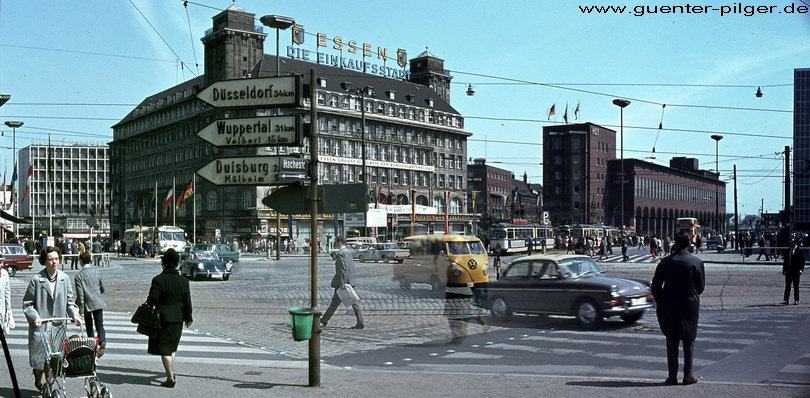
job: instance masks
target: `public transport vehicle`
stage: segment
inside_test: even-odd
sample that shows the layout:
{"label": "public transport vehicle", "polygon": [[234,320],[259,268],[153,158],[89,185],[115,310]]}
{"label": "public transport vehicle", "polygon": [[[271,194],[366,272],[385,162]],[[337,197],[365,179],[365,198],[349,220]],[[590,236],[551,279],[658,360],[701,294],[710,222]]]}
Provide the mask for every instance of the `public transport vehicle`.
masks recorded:
{"label": "public transport vehicle", "polygon": [[499,246],[501,255],[517,253],[524,253],[528,251],[527,244],[530,239],[532,243],[533,250],[541,251],[544,245],[547,250],[554,249],[554,234],[552,226],[541,224],[522,224],[498,223],[492,226],[492,231],[490,234],[490,249],[494,252]]}
{"label": "public transport vehicle", "polygon": [[445,287],[472,287],[477,283],[489,281],[488,254],[481,240],[474,236],[460,235],[417,235],[404,238],[410,249],[410,258],[405,259],[403,263],[394,265],[394,280],[399,282],[402,288],[409,289],[412,284],[429,284],[434,292],[442,293]]}
{"label": "public transport vehicle", "polygon": [[557,228],[559,234],[573,240],[575,247],[575,253],[582,254],[584,247],[580,244],[584,244],[583,238],[586,237],[594,238],[595,240],[594,244],[597,249],[601,244],[602,240],[607,237],[610,238],[615,238],[619,236],[619,231],[617,227],[601,225],[587,224],[578,224],[574,225],[564,225]]}
{"label": "public transport vehicle", "polygon": [[159,226],[157,227],[143,227],[139,229],[127,229],[124,233],[124,240],[128,248],[132,247],[133,243],[137,240],[139,245],[143,247],[145,241],[156,242],[157,253],[164,254],[170,248],[174,249],[178,252],[184,251],[187,245],[185,237],[185,233],[183,229],[175,226]]}
{"label": "public transport vehicle", "polygon": [[683,218],[677,218],[675,224],[675,232],[676,234],[682,231],[686,231],[689,233],[691,241],[694,245],[696,243],[696,239],[700,226],[698,222],[697,218],[685,217]]}

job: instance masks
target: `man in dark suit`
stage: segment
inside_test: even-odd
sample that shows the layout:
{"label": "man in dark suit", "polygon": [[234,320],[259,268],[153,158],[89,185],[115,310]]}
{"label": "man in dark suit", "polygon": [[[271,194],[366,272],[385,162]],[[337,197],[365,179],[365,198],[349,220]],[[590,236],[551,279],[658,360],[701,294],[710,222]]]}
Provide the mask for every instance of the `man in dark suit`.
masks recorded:
{"label": "man in dark suit", "polygon": [[683,231],[676,234],[674,252],[660,261],[655,270],[651,288],[656,304],[656,310],[660,328],[666,338],[668,373],[667,384],[677,384],[679,345],[683,340],[684,362],[683,371],[684,375],[683,384],[694,384],[699,380],[694,377],[692,370],[694,343],[696,336],[699,317],[700,296],[705,288],[705,270],[702,260],[687,252],[691,242],[688,232]]}
{"label": "man in dark suit", "polygon": [[787,306],[792,284],[794,292],[794,305],[798,305],[799,299],[799,287],[800,277],[803,272],[805,263],[805,257],[803,251],[797,247],[797,242],[795,238],[791,238],[790,242],[790,246],[785,255],[782,271],[782,273],[785,277],[785,288],[783,300],[781,304]]}
{"label": "man in dark suit", "polygon": [[[331,302],[329,306],[321,319],[321,325],[326,326],[341,302],[337,289],[345,289],[344,285],[349,285],[354,286],[355,281],[355,272],[353,259],[351,251],[345,247],[345,237],[339,236],[335,238],[334,247],[340,250],[335,254],[335,264],[336,272],[331,282],[331,286],[335,289]],[[357,323],[351,329],[364,329],[364,323],[361,309],[359,303],[355,303],[351,305],[354,311]]]}

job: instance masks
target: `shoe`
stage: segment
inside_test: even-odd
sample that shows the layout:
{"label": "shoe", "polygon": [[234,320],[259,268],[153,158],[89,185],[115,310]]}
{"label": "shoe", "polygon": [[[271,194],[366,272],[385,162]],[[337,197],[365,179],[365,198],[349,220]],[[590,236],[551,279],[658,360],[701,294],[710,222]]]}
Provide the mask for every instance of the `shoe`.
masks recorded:
{"label": "shoe", "polygon": [[364,329],[364,324],[360,323],[357,324],[351,327],[351,329]]}
{"label": "shoe", "polygon": [[694,377],[687,377],[683,379],[683,384],[685,385],[689,385],[694,384],[698,382],[698,379]]}
{"label": "shoe", "polygon": [[783,301],[779,303],[782,305],[787,305],[789,304],[788,301]]}
{"label": "shoe", "polygon": [[798,305],[799,303],[800,302],[796,301],[795,300],[794,305]]}
{"label": "shoe", "polygon": [[668,377],[664,382],[669,385],[677,385],[677,379],[673,377]]}
{"label": "shoe", "polygon": [[161,387],[174,388],[176,383],[175,380],[167,380],[161,383],[160,384]]}

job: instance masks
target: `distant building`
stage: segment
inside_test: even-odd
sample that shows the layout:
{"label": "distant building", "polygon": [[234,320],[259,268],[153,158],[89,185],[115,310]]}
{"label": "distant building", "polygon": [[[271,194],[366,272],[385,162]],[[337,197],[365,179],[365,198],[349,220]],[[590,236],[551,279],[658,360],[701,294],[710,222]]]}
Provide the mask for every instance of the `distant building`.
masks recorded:
{"label": "distant building", "polygon": [[793,172],[793,214],[794,228],[799,231],[810,232],[810,68],[794,69],[794,107],[792,168]]}
{"label": "distant building", "polygon": [[19,216],[26,219],[32,219],[36,226],[20,225],[19,234],[25,237],[38,236],[41,232],[57,237],[86,239],[90,237],[90,226],[88,221],[96,220],[98,227],[93,229],[93,236],[108,237],[110,228],[109,223],[109,148],[104,146],[60,145],[31,145],[19,150],[20,189],[19,196]]}
{"label": "distant building", "polygon": [[555,225],[566,224],[611,224],[614,220],[606,220],[605,215],[606,182],[608,161],[616,158],[616,131],[591,123],[576,124],[548,126],[543,127],[543,189],[544,209],[550,213],[551,220]]}

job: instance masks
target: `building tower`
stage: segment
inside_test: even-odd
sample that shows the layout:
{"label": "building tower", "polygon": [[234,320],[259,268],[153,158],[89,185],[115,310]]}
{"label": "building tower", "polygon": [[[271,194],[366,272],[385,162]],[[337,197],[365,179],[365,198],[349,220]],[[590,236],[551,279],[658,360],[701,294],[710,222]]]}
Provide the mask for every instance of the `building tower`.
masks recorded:
{"label": "building tower", "polygon": [[213,17],[213,28],[207,31],[205,36],[201,39],[205,47],[205,79],[204,83],[206,86],[217,81],[229,79],[248,78],[250,72],[263,57],[263,45],[266,35],[254,25],[255,15],[235,5],[231,5],[229,8]]}
{"label": "building tower", "polygon": [[426,50],[410,61],[411,82],[427,86],[434,90],[444,101],[450,103],[450,83],[452,78],[444,68],[444,61]]}

